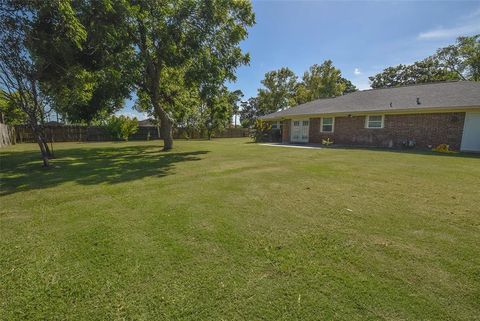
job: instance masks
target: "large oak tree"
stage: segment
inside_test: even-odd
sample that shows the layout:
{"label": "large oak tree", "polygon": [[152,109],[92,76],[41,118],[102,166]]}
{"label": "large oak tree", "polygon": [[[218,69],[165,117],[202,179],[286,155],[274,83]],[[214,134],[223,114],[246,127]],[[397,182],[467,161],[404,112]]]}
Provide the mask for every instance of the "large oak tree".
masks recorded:
{"label": "large oak tree", "polygon": [[[207,0],[209,1],[138,0],[132,1],[130,21],[132,32],[133,45],[136,50],[137,74],[137,89],[140,96],[149,98],[151,108],[161,122],[161,134],[164,141],[164,151],[173,148],[172,130],[175,110],[178,106],[177,99],[186,90],[192,86],[198,89],[203,100],[212,98],[210,89],[220,89],[225,81],[235,79],[235,69],[242,64],[248,63],[249,57],[241,52],[239,44],[247,35],[247,27],[254,25],[254,16],[250,2],[245,1]],[[174,80],[179,76],[185,84],[178,88]]]}

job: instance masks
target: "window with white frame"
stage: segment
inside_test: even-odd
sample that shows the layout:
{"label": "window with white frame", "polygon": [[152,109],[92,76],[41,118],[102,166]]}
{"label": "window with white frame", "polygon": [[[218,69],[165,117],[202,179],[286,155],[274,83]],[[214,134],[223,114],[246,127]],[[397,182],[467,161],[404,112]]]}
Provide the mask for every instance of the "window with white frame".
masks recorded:
{"label": "window with white frame", "polygon": [[273,121],[275,122],[271,122],[271,128],[274,129],[282,129],[282,121]]}
{"label": "window with white frame", "polygon": [[373,128],[371,129],[380,128],[384,128],[384,116],[382,115],[371,115],[366,117],[366,125],[365,123],[366,128]]}
{"label": "window with white frame", "polygon": [[323,132],[333,132],[334,130],[334,117],[323,117],[321,118],[321,122],[320,131]]}

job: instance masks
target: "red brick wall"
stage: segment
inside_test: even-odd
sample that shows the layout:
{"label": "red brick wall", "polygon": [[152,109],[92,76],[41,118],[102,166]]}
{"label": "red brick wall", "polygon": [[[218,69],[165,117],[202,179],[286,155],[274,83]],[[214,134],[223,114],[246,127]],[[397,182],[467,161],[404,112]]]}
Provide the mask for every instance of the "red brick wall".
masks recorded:
{"label": "red brick wall", "polygon": [[449,144],[452,149],[459,150],[463,132],[465,113],[432,113],[430,114],[389,115],[385,115],[384,128],[380,129],[369,129],[365,128],[365,116],[341,117],[335,117],[334,133],[320,133],[320,118],[310,118],[309,139],[310,143],[321,143],[322,139],[329,137],[335,144],[348,145],[357,145],[383,147],[402,147],[402,142],[406,140],[415,140],[417,148],[428,148],[428,145],[436,146],[443,143]]}
{"label": "red brick wall", "polygon": [[282,142],[285,143],[289,143],[290,141],[290,128],[291,120],[286,120],[282,121]]}

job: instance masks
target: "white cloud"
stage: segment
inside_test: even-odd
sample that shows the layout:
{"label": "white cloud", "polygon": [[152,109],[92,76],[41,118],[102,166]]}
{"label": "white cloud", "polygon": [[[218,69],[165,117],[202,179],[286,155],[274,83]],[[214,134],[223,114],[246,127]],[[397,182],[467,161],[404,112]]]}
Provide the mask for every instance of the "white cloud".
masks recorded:
{"label": "white cloud", "polygon": [[426,32],[421,33],[418,35],[418,39],[423,40],[437,39],[450,38],[455,38],[459,36],[462,36],[474,34],[480,32],[480,22],[478,23],[459,27],[449,28],[439,28]]}
{"label": "white cloud", "polygon": [[460,19],[464,22],[456,26],[447,28],[442,26],[438,27],[435,29],[420,33],[417,37],[417,39],[422,40],[446,39],[453,38],[460,36],[472,35],[475,34],[480,33],[480,18],[479,20],[480,12],[480,8],[466,16]]}
{"label": "white cloud", "polygon": [[361,75],[362,73],[359,68],[355,68],[354,70],[354,74],[357,75]]}

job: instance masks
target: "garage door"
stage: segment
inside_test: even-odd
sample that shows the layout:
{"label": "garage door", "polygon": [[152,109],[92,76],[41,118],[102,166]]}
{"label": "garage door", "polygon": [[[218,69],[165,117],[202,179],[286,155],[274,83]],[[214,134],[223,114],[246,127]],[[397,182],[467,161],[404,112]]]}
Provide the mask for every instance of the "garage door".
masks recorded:
{"label": "garage door", "polygon": [[465,118],[464,128],[461,146],[461,151],[471,151],[480,152],[480,112],[467,112]]}

